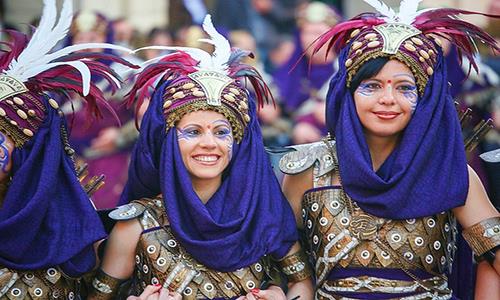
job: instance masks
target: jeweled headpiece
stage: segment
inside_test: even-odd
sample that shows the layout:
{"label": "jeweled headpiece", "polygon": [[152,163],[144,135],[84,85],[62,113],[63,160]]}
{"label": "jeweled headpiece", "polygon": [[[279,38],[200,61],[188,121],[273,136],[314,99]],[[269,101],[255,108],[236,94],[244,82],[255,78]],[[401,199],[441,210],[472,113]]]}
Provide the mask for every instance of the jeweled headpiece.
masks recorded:
{"label": "jeweled headpiece", "polygon": [[[100,117],[99,102],[107,106],[105,98],[101,91],[91,80],[91,75],[99,76],[106,79],[114,91],[119,87],[119,81],[111,68],[96,60],[101,58],[118,62],[133,67],[131,64],[113,55],[77,52],[84,49],[95,48],[109,48],[129,52],[130,50],[123,47],[101,43],[73,45],[51,52],[58,42],[65,38],[71,25],[73,11],[71,0],[65,0],[57,22],[56,0],[45,0],[43,14],[38,27],[30,39],[21,32],[10,30],[5,31],[11,36],[12,41],[3,43],[10,49],[0,51],[0,129],[13,139],[16,147],[20,147],[27,141],[36,134],[46,115],[46,106],[43,98],[49,97],[44,93],[49,92],[64,94],[72,91],[84,96],[87,103],[87,112],[96,117]],[[48,103],[57,110],[59,104],[51,98]]]}
{"label": "jeweled headpiece", "polygon": [[438,50],[441,46],[440,38],[446,39],[456,45],[459,52],[464,54],[470,61],[475,70],[478,70],[474,60],[474,55],[477,51],[473,39],[478,39],[494,48],[499,49],[493,38],[477,26],[456,18],[460,14],[479,14],[491,17],[495,16],[451,8],[418,10],[418,5],[423,0],[401,0],[399,12],[397,13],[379,0],[363,0],[375,8],[380,14],[368,13],[360,14],[352,19],[338,24],[320,38],[315,47],[315,53],[327,42],[329,50],[332,46],[337,51],[346,46],[350,47],[348,57],[344,63],[348,71],[347,82],[348,86],[359,68],[367,61],[379,57],[389,57],[405,63],[411,70],[416,78],[419,93],[422,95],[429,78],[433,73],[437,60]]}
{"label": "jeweled headpiece", "polygon": [[259,104],[272,98],[269,89],[256,69],[240,62],[244,57],[252,56],[251,52],[238,49],[231,49],[229,41],[214,29],[210,15],[206,15],[203,25],[203,28],[210,38],[199,40],[213,45],[215,49],[212,54],[198,48],[151,46],[136,50],[150,49],[173,50],[177,52],[158,57],[144,63],[142,72],[138,76],[135,84],[129,95],[129,105],[138,97],[136,108],[140,107],[150,87],[155,86],[162,78],[171,81],[163,95],[163,111],[166,122],[166,130],[172,128],[186,113],[199,110],[212,110],[223,114],[231,124],[235,140],[240,141],[247,125],[250,121],[248,92],[240,80],[248,79],[253,86]]}

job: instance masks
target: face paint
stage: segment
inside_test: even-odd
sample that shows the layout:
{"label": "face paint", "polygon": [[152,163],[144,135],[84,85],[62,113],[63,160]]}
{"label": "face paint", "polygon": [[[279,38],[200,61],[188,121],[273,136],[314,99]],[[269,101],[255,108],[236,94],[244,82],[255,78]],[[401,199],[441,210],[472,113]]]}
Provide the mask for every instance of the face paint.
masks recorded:
{"label": "face paint", "polygon": [[375,93],[374,83],[369,82],[367,83],[360,83],[360,84],[356,90],[356,94],[357,93],[362,96],[369,97],[373,96]]}
{"label": "face paint", "polygon": [[181,129],[177,128],[177,135],[178,141],[183,140],[189,141],[197,137],[201,134],[198,129],[194,126],[188,126],[186,127]]}
{"label": "face paint", "polygon": [[231,160],[232,156],[232,151],[234,139],[233,134],[232,136],[231,126],[229,122],[225,120],[217,120],[212,123],[216,129],[215,136],[219,139],[226,142],[228,148],[229,160]]}
{"label": "face paint", "polygon": [[411,106],[412,112],[415,110],[418,100],[418,97],[417,90],[416,86],[409,85],[404,87],[403,88],[402,93],[404,98],[409,102]]}
{"label": "face paint", "polygon": [[6,168],[7,168],[9,161],[9,150],[7,146],[7,140],[6,136],[2,133],[0,131],[0,168],[1,172],[6,173],[8,173]]}

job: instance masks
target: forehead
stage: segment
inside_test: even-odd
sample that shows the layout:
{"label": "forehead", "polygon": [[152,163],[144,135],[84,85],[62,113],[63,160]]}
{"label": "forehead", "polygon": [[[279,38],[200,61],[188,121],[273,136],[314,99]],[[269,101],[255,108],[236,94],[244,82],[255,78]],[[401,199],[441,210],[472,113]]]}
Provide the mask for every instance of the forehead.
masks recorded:
{"label": "forehead", "polygon": [[413,74],[407,65],[397,60],[389,60],[384,66],[373,78],[384,80],[408,79],[415,81],[414,75]]}
{"label": "forehead", "polygon": [[225,116],[220,113],[214,111],[206,110],[199,110],[201,111],[196,111],[185,114],[179,121],[177,125],[178,127],[182,127],[187,125],[192,124],[203,126],[211,125],[218,121],[222,121],[220,122],[229,124],[229,122]]}

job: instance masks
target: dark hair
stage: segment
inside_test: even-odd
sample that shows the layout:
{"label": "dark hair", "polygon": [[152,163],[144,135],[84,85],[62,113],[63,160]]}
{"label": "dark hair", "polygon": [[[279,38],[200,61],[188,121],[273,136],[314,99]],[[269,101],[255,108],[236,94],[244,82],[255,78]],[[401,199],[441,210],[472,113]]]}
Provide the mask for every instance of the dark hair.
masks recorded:
{"label": "dark hair", "polygon": [[368,61],[361,66],[357,72],[353,77],[351,81],[349,89],[352,95],[358,87],[362,81],[372,77],[379,73],[384,66],[390,59],[389,57],[377,57],[379,58],[372,59]]}

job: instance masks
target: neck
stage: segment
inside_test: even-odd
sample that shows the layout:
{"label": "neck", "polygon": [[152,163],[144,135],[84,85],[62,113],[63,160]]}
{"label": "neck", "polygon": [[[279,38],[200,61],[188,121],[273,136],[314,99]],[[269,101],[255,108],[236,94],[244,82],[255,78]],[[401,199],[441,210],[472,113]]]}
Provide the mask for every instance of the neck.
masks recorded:
{"label": "neck", "polygon": [[211,179],[192,179],[192,182],[193,188],[195,192],[204,204],[206,204],[210,198],[214,195],[218,188],[220,187],[222,179],[222,176],[221,176]]}
{"label": "neck", "polygon": [[399,136],[381,137],[370,135],[365,135],[366,139],[372,161],[373,170],[377,171],[387,158],[392,152],[398,143],[399,141]]}

